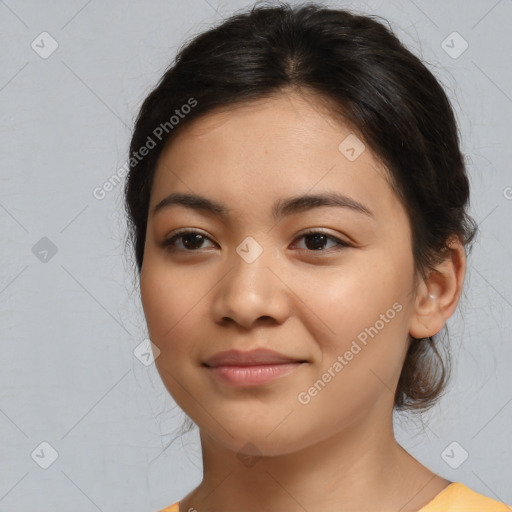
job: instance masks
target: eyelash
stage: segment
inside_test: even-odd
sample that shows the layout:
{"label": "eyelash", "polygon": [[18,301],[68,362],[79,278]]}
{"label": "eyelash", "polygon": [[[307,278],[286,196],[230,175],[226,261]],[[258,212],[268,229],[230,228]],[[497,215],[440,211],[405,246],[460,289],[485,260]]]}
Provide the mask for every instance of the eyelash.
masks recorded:
{"label": "eyelash", "polygon": [[[305,251],[311,253],[324,253],[332,250],[337,251],[341,250],[345,248],[352,247],[351,245],[321,230],[310,230],[300,235],[296,240],[304,238],[305,236],[318,234],[323,235],[328,239],[337,243],[338,247],[334,247],[327,249],[312,250],[308,249],[298,249],[301,251]],[[184,230],[174,234],[160,245],[164,248],[171,251],[191,252],[198,252],[202,249],[176,249],[173,245],[176,240],[186,235],[195,234],[199,235],[203,238],[212,241],[208,237],[200,232],[191,230]]]}

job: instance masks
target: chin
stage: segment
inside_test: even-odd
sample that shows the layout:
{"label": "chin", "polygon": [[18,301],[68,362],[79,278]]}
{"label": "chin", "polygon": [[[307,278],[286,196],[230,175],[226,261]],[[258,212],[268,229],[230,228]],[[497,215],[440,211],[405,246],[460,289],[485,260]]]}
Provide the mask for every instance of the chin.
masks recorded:
{"label": "chin", "polygon": [[303,432],[292,432],[283,425],[276,429],[276,425],[279,425],[279,421],[273,423],[272,428],[261,424],[256,427],[254,423],[249,424],[225,425],[228,433],[217,425],[214,432],[207,430],[208,435],[225,448],[235,453],[239,456],[266,457],[284,455],[295,452],[308,447],[313,443],[310,439],[305,437]]}

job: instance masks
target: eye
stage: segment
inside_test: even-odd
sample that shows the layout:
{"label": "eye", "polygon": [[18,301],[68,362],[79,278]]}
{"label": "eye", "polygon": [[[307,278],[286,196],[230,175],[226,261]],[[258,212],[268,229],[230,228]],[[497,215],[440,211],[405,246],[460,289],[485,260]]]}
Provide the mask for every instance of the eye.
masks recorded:
{"label": "eye", "polygon": [[[192,231],[188,230],[179,232],[167,239],[162,243],[162,247],[167,248],[171,250],[179,250],[191,252],[194,252],[200,249],[205,240],[211,240],[206,236],[201,233],[196,231]],[[177,241],[180,241],[181,243],[176,244]]]}
{"label": "eye", "polygon": [[[196,252],[201,249],[204,242],[211,239],[205,235],[197,231],[186,230],[176,233],[162,243],[162,247],[172,250],[177,250],[191,252]],[[295,240],[306,239],[306,248],[298,248],[301,250],[320,252],[327,252],[322,250],[326,242],[330,241],[335,243],[334,247],[336,251],[346,247],[351,247],[351,245],[331,235],[319,230],[310,230],[299,237]]]}
{"label": "eye", "polygon": [[[351,247],[351,245],[337,238],[322,231],[318,230],[311,230],[307,232],[302,234],[297,240],[304,238],[306,241],[306,249],[300,247],[300,250],[327,252],[326,250],[322,251],[322,248],[327,241],[335,242],[334,250],[340,250],[347,247]],[[332,249],[332,247],[327,249]]]}

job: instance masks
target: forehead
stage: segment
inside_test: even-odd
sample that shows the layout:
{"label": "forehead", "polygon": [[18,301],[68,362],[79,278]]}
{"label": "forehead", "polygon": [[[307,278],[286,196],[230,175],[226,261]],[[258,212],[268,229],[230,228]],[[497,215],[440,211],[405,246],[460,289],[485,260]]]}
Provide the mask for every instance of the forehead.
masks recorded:
{"label": "forehead", "polygon": [[153,206],[167,194],[174,191],[201,191],[203,195],[222,197],[228,202],[240,205],[242,196],[247,205],[264,202],[268,199],[328,190],[336,191],[367,202],[377,203],[377,207],[396,206],[396,197],[387,180],[387,171],[370,149],[351,128],[329,114],[328,105],[312,97],[290,93],[236,106],[225,110],[217,109],[195,120],[178,132],[161,154],[155,174],[151,199]]}

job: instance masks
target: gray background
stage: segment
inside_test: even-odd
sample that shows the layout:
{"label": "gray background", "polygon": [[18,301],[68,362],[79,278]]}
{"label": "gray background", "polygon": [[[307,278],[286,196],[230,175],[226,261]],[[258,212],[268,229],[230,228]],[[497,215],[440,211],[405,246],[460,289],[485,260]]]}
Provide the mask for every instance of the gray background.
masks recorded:
{"label": "gray background", "polygon": [[[44,2],[0,0],[1,65],[0,70],[0,156],[1,160],[0,227],[2,234],[0,269],[0,332],[0,511],[153,511],[177,501],[199,483],[202,474],[197,429],[165,448],[185,417],[168,395],[153,365],[144,365],[133,353],[148,335],[124,244],[125,228],[120,184],[99,201],[92,193],[120,168],[127,159],[130,133],[139,105],[168,65],[182,42],[251,2],[232,0],[187,0],[135,2],[84,0]],[[396,415],[396,437],[415,457],[445,478],[463,483],[484,494],[512,504],[512,475],[510,429],[512,417],[512,317],[510,216],[512,212],[511,135],[512,93],[511,38],[512,0],[456,1],[399,0],[387,2],[323,2],[384,16],[411,50],[423,57],[445,87],[456,109],[473,188],[471,212],[482,230],[469,262],[466,292],[459,309],[448,323],[456,366],[448,395],[422,420]],[[52,47],[46,30],[59,46],[47,59],[40,55]],[[461,54],[463,39],[448,37],[455,30],[470,46]],[[40,466],[52,462],[52,449],[59,455],[47,469]],[[463,449],[470,455],[462,464]]]}

